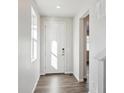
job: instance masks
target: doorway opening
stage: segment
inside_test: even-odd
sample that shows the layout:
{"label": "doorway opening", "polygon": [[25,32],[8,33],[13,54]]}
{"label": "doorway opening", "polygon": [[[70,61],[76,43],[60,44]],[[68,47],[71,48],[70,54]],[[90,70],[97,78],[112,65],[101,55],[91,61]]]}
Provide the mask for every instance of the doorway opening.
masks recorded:
{"label": "doorway opening", "polygon": [[86,65],[85,63],[86,69],[86,78],[83,79],[88,83],[89,83],[89,51],[90,53],[89,48],[89,37],[90,33],[89,28],[89,16],[88,14],[85,18],[84,16],[84,30],[86,34],[85,35],[85,43],[86,41],[85,46],[85,50],[84,48],[85,55],[85,59],[86,59],[85,61]]}
{"label": "doorway opening", "polygon": [[82,78],[84,82],[89,84],[89,64],[90,66],[89,57],[90,50],[89,47],[89,39],[90,33],[89,29],[90,31],[89,26],[89,13],[86,13],[84,17],[83,15],[80,19],[80,45],[81,49],[80,47],[81,53],[80,52],[81,60],[81,65],[83,65],[81,70],[83,71],[80,71],[82,76]]}

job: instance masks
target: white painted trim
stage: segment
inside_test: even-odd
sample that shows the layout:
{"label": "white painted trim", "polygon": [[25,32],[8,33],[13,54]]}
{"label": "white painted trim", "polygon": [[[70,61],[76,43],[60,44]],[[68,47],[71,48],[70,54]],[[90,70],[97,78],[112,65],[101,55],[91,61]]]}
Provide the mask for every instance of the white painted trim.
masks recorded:
{"label": "white painted trim", "polygon": [[77,82],[85,82],[83,81],[85,80],[81,79]]}
{"label": "white painted trim", "polygon": [[41,73],[43,74],[39,74],[42,75],[47,75],[45,73]]}
{"label": "white painted trim", "polygon": [[32,90],[32,93],[34,93],[35,90],[38,82],[40,78],[40,75],[39,75],[36,81]]}
{"label": "white painted trim", "polygon": [[82,19],[89,15],[90,14],[89,9],[85,10],[87,11],[81,12],[81,16],[78,18]]}
{"label": "white painted trim", "polygon": [[73,74],[73,75],[76,79],[78,82],[84,82],[84,80],[82,79],[80,79]]}
{"label": "white painted trim", "polygon": [[89,15],[90,15],[89,10],[89,9],[83,14],[83,18],[84,18]]}
{"label": "white painted trim", "polygon": [[77,81],[79,81],[79,79],[73,72],[73,74]]}
{"label": "white painted trim", "polygon": [[73,72],[64,72],[64,74],[73,74]]}

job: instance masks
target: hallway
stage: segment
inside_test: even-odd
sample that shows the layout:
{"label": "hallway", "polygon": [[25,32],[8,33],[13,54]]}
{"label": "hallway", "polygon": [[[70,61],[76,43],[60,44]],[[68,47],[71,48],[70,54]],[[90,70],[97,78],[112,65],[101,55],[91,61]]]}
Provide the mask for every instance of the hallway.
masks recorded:
{"label": "hallway", "polygon": [[[102,90],[105,90],[104,87],[105,84],[103,83],[105,80],[103,76],[105,71],[104,68],[104,58],[106,58],[106,40],[105,42],[106,34],[106,25],[105,4],[105,0],[48,0],[19,0],[19,18],[18,45],[18,58],[19,56],[18,63],[18,68],[19,66],[18,73],[19,87],[18,92],[21,93],[106,93]],[[90,61],[88,67],[86,65],[86,61]],[[88,17],[88,20],[84,19]],[[89,51],[87,54],[87,50]],[[87,83],[80,83],[85,82]]]}
{"label": "hallway", "polygon": [[88,84],[86,83],[81,83],[77,82],[77,81],[73,75],[68,75],[60,74],[58,75],[47,75],[40,77],[40,78],[37,85],[36,89],[34,93],[88,93]]}

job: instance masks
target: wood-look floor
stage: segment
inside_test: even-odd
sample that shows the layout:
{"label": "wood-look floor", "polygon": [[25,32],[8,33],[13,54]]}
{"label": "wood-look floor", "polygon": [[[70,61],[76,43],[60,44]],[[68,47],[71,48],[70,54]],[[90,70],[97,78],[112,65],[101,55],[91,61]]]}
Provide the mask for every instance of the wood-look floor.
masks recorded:
{"label": "wood-look floor", "polygon": [[77,81],[73,75],[66,75],[62,74],[60,75],[49,75],[41,76],[38,83],[34,93],[88,93],[88,84],[86,83],[81,83],[77,82]]}

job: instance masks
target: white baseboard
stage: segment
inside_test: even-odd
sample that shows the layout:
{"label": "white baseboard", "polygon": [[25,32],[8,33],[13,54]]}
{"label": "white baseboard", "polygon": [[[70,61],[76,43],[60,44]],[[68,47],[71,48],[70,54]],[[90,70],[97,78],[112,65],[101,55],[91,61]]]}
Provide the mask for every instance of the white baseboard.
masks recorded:
{"label": "white baseboard", "polygon": [[79,79],[73,72],[73,74],[77,81],[79,81]]}
{"label": "white baseboard", "polygon": [[[64,72],[64,74],[73,74],[73,72]],[[39,74],[42,75],[46,75],[46,73],[41,73],[43,74]]]}
{"label": "white baseboard", "polygon": [[32,90],[32,93],[34,93],[35,90],[38,82],[40,78],[40,74],[36,81]]}
{"label": "white baseboard", "polygon": [[73,72],[66,72],[63,74],[73,74]]}
{"label": "white baseboard", "polygon": [[82,79],[78,80],[78,82],[85,82],[83,81],[85,80]]}
{"label": "white baseboard", "polygon": [[80,79],[73,74],[77,81],[80,82],[84,82],[84,79]]}
{"label": "white baseboard", "polygon": [[45,75],[45,73],[43,74],[39,74],[41,75]]}

